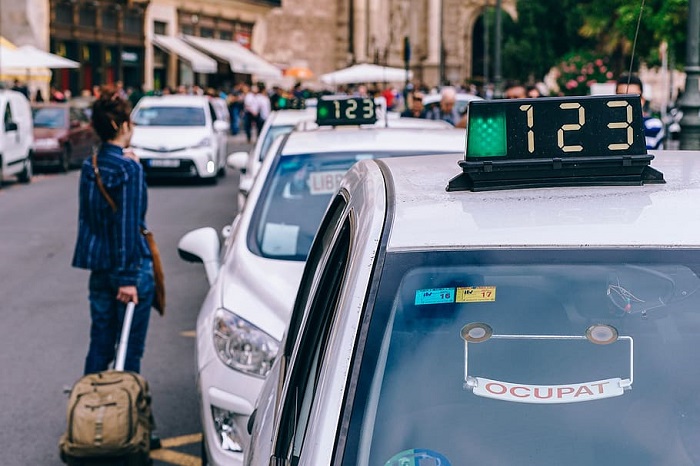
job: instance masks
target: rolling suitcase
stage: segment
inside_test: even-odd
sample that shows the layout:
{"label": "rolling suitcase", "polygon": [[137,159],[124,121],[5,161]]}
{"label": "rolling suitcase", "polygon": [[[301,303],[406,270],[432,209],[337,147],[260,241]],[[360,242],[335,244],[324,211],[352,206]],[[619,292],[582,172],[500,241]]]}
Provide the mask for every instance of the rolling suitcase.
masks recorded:
{"label": "rolling suitcase", "polygon": [[96,465],[135,466],[150,465],[150,434],[153,427],[150,395],[147,381],[137,373],[123,371],[126,351],[135,305],[129,302],[126,310],[114,369],[81,377],[71,389],[67,412],[67,429],[59,443],[61,459],[70,466],[91,466]]}

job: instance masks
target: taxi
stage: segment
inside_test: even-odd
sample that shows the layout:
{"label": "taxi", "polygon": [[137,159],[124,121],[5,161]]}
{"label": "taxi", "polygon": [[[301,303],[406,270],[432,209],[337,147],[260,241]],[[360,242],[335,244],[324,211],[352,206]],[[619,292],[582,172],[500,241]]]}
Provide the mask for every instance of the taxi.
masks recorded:
{"label": "taxi", "polygon": [[308,252],[322,217],[345,172],[358,161],[375,158],[430,154],[459,154],[464,148],[464,133],[455,129],[381,128],[373,126],[375,117],[371,99],[322,100],[318,102],[319,127],[314,130],[293,132],[274,140],[270,155],[264,159],[259,175],[252,188],[245,208],[227,230],[225,243],[220,253],[219,236],[213,228],[203,228],[189,233],[180,240],[179,249],[182,259],[203,262],[211,287],[198,315],[196,343],[197,387],[199,392],[205,445],[203,455],[210,464],[241,464],[248,437],[246,426],[264,379],[274,362],[292,307]]}
{"label": "taxi", "polygon": [[639,96],[607,96],[470,102],[466,154],[366,160],[355,165],[345,176],[331,202],[311,248],[289,324],[249,425],[252,435],[244,464],[251,466],[290,464],[302,466],[520,464],[550,465],[697,464],[699,453],[700,399],[697,395],[700,316],[700,160],[698,152],[646,153]]}

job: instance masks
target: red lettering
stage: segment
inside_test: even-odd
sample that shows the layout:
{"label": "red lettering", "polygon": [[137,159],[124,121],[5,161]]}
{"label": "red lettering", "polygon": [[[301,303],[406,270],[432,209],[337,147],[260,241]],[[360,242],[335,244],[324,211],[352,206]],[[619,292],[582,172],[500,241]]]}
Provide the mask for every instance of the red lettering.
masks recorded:
{"label": "red lettering", "polygon": [[[508,391],[507,387],[499,383],[492,383],[494,382],[486,384],[485,389],[491,393],[497,395],[502,395]],[[492,386],[496,386],[500,388],[502,390],[499,392],[492,390]]]}
{"label": "red lettering", "polygon": [[569,395],[575,391],[576,390],[572,387],[561,387],[557,388],[557,398],[561,398],[565,395]]}
{"label": "red lettering", "polygon": [[593,386],[597,386],[598,388],[598,392],[599,394],[603,394],[604,392],[603,385],[605,385],[609,383],[610,382],[603,382],[599,383],[595,383],[591,385]]}
{"label": "red lettering", "polygon": [[547,395],[543,397],[540,393],[540,389],[539,387],[534,389],[534,396],[537,398],[541,399],[545,399],[552,398],[553,394],[553,389],[550,387],[547,388]]}
{"label": "red lettering", "polygon": [[[510,389],[510,392],[512,396],[522,398],[526,398],[530,396],[530,392],[529,394],[530,389],[527,387],[519,386],[515,386]],[[520,395],[516,393],[516,390],[525,390],[525,394],[520,394]]]}
{"label": "red lettering", "polygon": [[587,386],[583,385],[579,387],[579,388],[574,396],[574,398],[578,397],[583,393],[585,392],[586,395],[593,395],[593,392]]}
{"label": "red lettering", "polygon": [[313,184],[313,191],[318,191],[322,189],[322,180],[320,180],[318,176],[312,176]]}

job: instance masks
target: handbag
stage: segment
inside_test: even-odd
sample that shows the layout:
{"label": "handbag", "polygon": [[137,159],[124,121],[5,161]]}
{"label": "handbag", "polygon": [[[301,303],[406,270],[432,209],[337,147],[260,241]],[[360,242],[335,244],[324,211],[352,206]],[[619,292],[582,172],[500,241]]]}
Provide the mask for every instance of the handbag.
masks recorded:
{"label": "handbag", "polygon": [[[146,240],[151,253],[154,273],[155,293],[152,305],[161,316],[165,314],[165,290],[164,275],[160,253],[154,236],[152,232],[142,228],[141,233]],[[97,152],[93,150],[92,159],[92,164],[95,175],[98,188],[114,213],[118,210],[117,205],[108,193],[101,179],[97,163]]]}

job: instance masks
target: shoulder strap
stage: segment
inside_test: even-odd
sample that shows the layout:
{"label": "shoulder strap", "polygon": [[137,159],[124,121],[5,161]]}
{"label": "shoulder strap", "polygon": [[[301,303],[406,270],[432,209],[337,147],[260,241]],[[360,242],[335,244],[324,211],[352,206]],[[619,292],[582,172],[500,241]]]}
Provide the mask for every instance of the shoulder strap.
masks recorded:
{"label": "shoulder strap", "polygon": [[105,199],[109,205],[111,207],[112,211],[116,213],[118,209],[116,204],[107,191],[102,181],[97,162],[97,149],[94,149],[92,156],[92,164],[94,172],[96,177],[96,181],[98,188]]}

